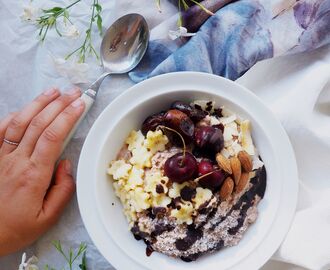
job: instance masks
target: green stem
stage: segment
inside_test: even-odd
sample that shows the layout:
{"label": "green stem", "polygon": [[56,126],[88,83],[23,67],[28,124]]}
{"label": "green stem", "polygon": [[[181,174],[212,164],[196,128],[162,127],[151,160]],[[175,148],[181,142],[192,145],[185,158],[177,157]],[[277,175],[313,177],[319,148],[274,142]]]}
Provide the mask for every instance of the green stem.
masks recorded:
{"label": "green stem", "polygon": [[70,8],[82,0],[78,0],[74,2],[66,7],[65,9],[69,9]]}

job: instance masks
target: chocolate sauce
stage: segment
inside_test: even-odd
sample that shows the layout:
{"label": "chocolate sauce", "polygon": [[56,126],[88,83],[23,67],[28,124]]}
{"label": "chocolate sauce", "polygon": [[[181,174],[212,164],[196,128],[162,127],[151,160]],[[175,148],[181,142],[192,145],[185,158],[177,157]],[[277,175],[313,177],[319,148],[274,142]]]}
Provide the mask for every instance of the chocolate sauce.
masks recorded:
{"label": "chocolate sauce", "polygon": [[146,240],[144,240],[145,244],[147,245],[146,250],[146,256],[149,256],[147,257],[151,256],[151,255],[154,251],[154,249],[152,247],[150,242]]}
{"label": "chocolate sauce", "polygon": [[156,227],[155,228],[154,230],[151,234],[152,237],[155,237],[162,234],[162,233],[171,231],[175,228],[174,226],[169,224],[163,225],[158,224],[154,226]]}
{"label": "chocolate sauce", "polygon": [[167,210],[166,209],[165,207],[153,207],[152,209],[152,213],[155,217],[160,218],[164,217],[164,214],[165,216]]}
{"label": "chocolate sauce", "polygon": [[164,188],[161,184],[157,184],[159,185],[156,185],[156,191],[159,195],[160,194],[164,193]]}
{"label": "chocolate sauce", "polygon": [[189,249],[195,242],[203,236],[203,231],[199,229],[197,229],[192,225],[188,225],[187,228],[187,233],[185,238],[176,240],[175,244],[178,250],[185,251]]}
{"label": "chocolate sauce", "polygon": [[207,102],[205,110],[208,112],[210,112],[212,110],[213,106],[213,105],[212,101],[208,101],[210,102]]}
{"label": "chocolate sauce", "polygon": [[134,238],[138,241],[143,239],[148,236],[148,234],[144,232],[142,232],[139,228],[137,224],[133,224],[135,225],[131,228],[131,232],[133,233]]}
{"label": "chocolate sauce", "polygon": [[182,260],[186,262],[191,262],[197,260],[197,258],[201,255],[203,254],[201,253],[194,253],[196,254],[192,254],[185,257],[184,256],[180,257],[181,259]]}
{"label": "chocolate sauce", "polygon": [[192,201],[192,200],[196,195],[196,190],[188,186],[185,186],[180,192],[181,198],[186,201]]}
{"label": "chocolate sauce", "polygon": [[213,113],[211,114],[220,118],[223,117],[222,113],[222,109],[220,108],[215,108]]}

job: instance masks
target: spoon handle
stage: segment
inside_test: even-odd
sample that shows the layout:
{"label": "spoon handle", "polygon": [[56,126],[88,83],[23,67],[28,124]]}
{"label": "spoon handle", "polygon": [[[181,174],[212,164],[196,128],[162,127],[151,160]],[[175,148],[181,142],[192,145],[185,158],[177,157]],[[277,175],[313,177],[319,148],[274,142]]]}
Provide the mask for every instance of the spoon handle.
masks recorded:
{"label": "spoon handle", "polygon": [[84,112],[83,112],[78,120],[65,140],[62,147],[61,154],[62,154],[67,145],[73,136],[78,127],[81,122],[85,117],[88,111],[89,111],[93,104],[95,100],[95,99],[90,96],[92,95],[88,95],[88,92],[91,91],[96,92],[93,90],[89,89],[83,93],[81,97],[81,98],[85,103],[85,107]]}

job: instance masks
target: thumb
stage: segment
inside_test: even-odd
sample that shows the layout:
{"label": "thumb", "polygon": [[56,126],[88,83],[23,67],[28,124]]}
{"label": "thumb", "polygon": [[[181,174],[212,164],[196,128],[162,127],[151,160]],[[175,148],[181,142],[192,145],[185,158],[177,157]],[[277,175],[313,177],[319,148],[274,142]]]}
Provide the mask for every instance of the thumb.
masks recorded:
{"label": "thumb", "polygon": [[71,172],[72,168],[70,160],[62,160],[59,164],[56,170],[55,175],[55,182],[50,188],[47,194],[44,199],[43,208],[43,214],[45,215],[45,219],[52,224],[56,222],[66,206],[70,200],[73,194],[75,189],[75,184]]}

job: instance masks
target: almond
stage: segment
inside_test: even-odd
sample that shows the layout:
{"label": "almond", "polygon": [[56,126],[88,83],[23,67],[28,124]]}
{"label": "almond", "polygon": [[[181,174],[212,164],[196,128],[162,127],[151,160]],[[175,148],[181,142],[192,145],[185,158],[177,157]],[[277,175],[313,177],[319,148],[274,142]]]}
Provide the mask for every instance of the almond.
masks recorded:
{"label": "almond", "polygon": [[231,177],[227,177],[224,182],[220,190],[220,196],[221,200],[225,200],[232,194],[234,187],[234,182],[232,178]]}
{"label": "almond", "polygon": [[216,160],[220,168],[229,174],[232,174],[232,170],[231,165],[229,159],[228,159],[221,154],[219,152],[216,156]]}
{"label": "almond", "polygon": [[235,184],[236,186],[239,182],[241,175],[241,164],[238,158],[236,157],[232,157],[231,159],[230,157],[230,162],[232,171],[232,175],[235,182]]}
{"label": "almond", "polygon": [[240,193],[240,192],[244,190],[250,179],[250,177],[249,173],[245,172],[244,171],[241,175],[241,177],[237,186],[236,187],[236,192]]}
{"label": "almond", "polygon": [[252,161],[250,155],[245,151],[240,151],[238,154],[238,158],[241,163],[242,167],[245,172],[251,172],[253,167]]}

